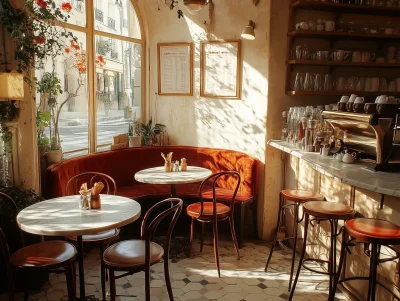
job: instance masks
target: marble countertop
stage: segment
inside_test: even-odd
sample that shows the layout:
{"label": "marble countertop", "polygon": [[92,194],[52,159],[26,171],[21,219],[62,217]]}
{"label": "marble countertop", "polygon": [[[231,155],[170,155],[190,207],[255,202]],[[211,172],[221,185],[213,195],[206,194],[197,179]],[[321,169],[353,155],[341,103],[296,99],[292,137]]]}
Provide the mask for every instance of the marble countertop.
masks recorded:
{"label": "marble countertop", "polygon": [[165,172],[164,167],[159,167],[151,168],[140,171],[135,174],[135,179],[139,182],[153,184],[185,184],[199,182],[207,178],[212,174],[211,170],[205,168],[192,166],[187,166],[187,171],[171,172]]}
{"label": "marble countertop", "polygon": [[323,157],[317,153],[304,152],[292,145],[286,142],[278,140],[270,140],[267,144],[306,161],[315,170],[340,182],[357,187],[387,195],[390,195],[400,197],[400,173],[382,172],[378,172],[371,170],[374,166],[374,164],[368,164],[364,162],[357,161],[353,164],[348,164],[341,162],[339,162],[331,156],[327,157]]}
{"label": "marble countertop", "polygon": [[121,227],[134,221],[140,217],[141,211],[141,207],[139,203],[131,199],[119,196],[101,194],[101,209],[83,210],[79,208],[80,195],[76,195],[61,197],[48,200],[34,204],[22,210],[17,217],[17,222],[20,228],[26,232],[39,235],[58,236],[63,236],[93,234],[99,232]]}

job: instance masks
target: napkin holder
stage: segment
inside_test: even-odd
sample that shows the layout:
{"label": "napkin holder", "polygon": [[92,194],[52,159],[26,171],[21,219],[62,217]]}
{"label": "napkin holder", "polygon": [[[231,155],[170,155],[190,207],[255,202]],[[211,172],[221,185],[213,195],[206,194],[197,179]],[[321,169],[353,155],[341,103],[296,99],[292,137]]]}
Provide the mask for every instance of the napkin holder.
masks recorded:
{"label": "napkin holder", "polygon": [[93,209],[100,209],[101,207],[101,200],[100,195],[91,195],[90,204],[90,208]]}

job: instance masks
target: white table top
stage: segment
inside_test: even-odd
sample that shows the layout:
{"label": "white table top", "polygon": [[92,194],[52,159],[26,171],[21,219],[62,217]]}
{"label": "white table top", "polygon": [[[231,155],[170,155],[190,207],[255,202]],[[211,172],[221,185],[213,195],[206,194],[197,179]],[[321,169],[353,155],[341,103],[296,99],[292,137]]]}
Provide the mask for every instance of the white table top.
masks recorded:
{"label": "white table top", "polygon": [[17,223],[22,230],[33,234],[52,236],[63,236],[92,234],[124,226],[134,221],[140,217],[141,211],[141,207],[139,203],[131,199],[119,196],[109,195],[101,195],[101,208],[93,210],[83,210],[79,208],[80,195],[73,195],[47,200],[30,206],[22,210],[17,217]]}
{"label": "white table top", "polygon": [[199,182],[203,180],[212,175],[211,170],[205,168],[192,166],[187,166],[187,171],[173,172],[165,172],[164,167],[159,167],[151,168],[140,171],[135,174],[135,179],[139,182],[153,184],[185,184]]}

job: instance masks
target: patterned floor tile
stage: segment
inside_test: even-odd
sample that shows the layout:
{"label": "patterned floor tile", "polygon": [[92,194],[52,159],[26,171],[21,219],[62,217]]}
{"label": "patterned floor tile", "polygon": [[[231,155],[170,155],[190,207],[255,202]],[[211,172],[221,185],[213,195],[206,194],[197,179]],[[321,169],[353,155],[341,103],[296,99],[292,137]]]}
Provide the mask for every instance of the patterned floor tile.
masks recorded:
{"label": "patterned floor tile", "polygon": [[[218,278],[214,258],[212,243],[205,244],[203,252],[199,252],[199,244],[194,244],[191,259],[181,256],[177,263],[170,263],[171,286],[173,290],[174,300],[179,301],[256,301],[260,300],[277,301],[287,301],[289,296],[288,287],[291,259],[291,254],[279,250],[275,252],[267,273],[264,272],[265,262],[269,253],[269,247],[263,242],[248,242],[240,251],[241,259],[238,261],[231,241],[220,240],[219,246],[221,273],[221,278]],[[327,286],[328,277],[302,270],[293,301],[319,301],[326,300]],[[123,295],[116,299],[120,301],[145,301],[145,289],[144,272],[133,274],[116,280],[117,294]],[[45,301],[61,301],[68,300],[64,275],[51,274],[48,282],[43,286],[42,290],[31,293],[30,300]],[[85,269],[86,293],[101,298],[100,267],[100,262],[97,249],[93,249],[85,259]],[[163,262],[151,267],[151,301],[169,301],[167,290],[165,283]],[[337,294],[337,300],[347,300],[342,294]],[[0,295],[0,301],[7,300],[6,295]],[[22,294],[17,294],[16,301],[22,300]]]}

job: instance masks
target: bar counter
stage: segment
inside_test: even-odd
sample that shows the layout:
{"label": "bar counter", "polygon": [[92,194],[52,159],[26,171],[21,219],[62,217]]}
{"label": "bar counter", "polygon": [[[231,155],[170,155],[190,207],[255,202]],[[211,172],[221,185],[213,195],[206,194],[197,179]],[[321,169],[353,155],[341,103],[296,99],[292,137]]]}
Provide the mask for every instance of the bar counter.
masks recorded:
{"label": "bar counter", "polygon": [[383,194],[400,197],[400,173],[379,172],[373,171],[374,164],[363,163],[357,160],[352,164],[348,164],[341,162],[339,162],[331,156],[325,157],[313,152],[303,152],[299,149],[291,144],[280,140],[270,140],[267,144],[289,154],[305,161],[315,170],[324,175],[333,178],[339,182]]}
{"label": "bar counter", "polygon": [[[357,160],[352,164],[341,163],[331,156],[325,157],[317,153],[304,152],[286,142],[277,140],[270,140],[267,145],[281,151],[281,158],[282,176],[281,189],[301,189],[319,192],[330,202],[339,202],[353,207],[359,216],[384,219],[400,225],[400,173],[376,172],[371,169],[375,166]],[[328,222],[321,222],[318,227],[309,227],[307,253],[311,258],[328,259],[330,228]],[[369,258],[364,254],[363,243],[353,248],[352,254],[347,256],[345,270],[346,277],[353,276],[369,276]],[[378,268],[378,281],[387,285],[399,297],[400,285],[399,276],[400,264],[396,260],[380,264]],[[357,280],[346,283],[346,287],[360,300],[367,300],[368,282]],[[377,301],[383,301],[394,300],[388,292],[377,286],[378,296]],[[285,223],[285,229],[286,235],[290,236],[293,228],[292,218],[286,218]],[[382,254],[394,255],[393,251],[382,246]],[[303,236],[304,226],[302,223],[299,227],[299,237]],[[337,252],[337,260],[339,257],[339,252]],[[277,183],[280,178],[276,178]]]}

